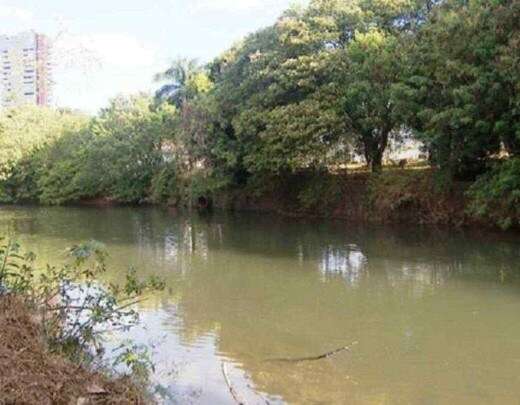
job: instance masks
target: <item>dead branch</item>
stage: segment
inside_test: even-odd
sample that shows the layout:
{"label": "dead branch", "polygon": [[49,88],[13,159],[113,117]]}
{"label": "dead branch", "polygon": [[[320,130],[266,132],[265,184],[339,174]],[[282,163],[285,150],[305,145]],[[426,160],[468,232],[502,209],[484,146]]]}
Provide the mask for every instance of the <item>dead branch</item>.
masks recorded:
{"label": "dead branch", "polygon": [[226,364],[222,361],[221,366],[223,375],[231,395],[237,404],[242,405],[246,405],[244,401],[242,401],[237,393],[233,387],[230,380],[228,376]]}
{"label": "dead branch", "polygon": [[273,362],[283,362],[296,363],[310,361],[316,361],[328,358],[337,354],[344,351],[351,351],[352,347],[358,344],[358,342],[354,342],[349,345],[342,347],[332,351],[316,356],[297,358],[286,358],[270,359],[266,361]]}

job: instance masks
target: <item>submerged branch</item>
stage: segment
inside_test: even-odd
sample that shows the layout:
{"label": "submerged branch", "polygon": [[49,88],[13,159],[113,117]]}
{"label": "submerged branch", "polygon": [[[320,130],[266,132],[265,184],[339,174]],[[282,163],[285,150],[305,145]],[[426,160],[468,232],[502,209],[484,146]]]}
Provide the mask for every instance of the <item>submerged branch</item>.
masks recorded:
{"label": "submerged branch", "polygon": [[285,362],[296,363],[308,361],[316,361],[328,358],[341,352],[346,351],[351,351],[352,346],[358,345],[358,342],[354,342],[349,345],[342,347],[332,351],[316,356],[297,358],[286,358],[270,359],[265,361],[274,362]]}
{"label": "submerged branch", "polygon": [[237,393],[233,387],[227,373],[227,370],[226,365],[223,361],[221,365],[223,375],[226,383],[231,394],[231,395],[237,404],[242,405],[246,405],[245,402],[240,399]]}

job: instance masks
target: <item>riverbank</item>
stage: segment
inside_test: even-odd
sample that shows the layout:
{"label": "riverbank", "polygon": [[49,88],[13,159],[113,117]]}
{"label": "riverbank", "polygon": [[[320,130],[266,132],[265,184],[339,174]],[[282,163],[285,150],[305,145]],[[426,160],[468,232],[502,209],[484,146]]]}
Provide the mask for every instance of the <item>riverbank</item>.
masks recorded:
{"label": "riverbank", "polygon": [[50,352],[45,345],[43,334],[31,313],[24,304],[12,296],[0,297],[0,363],[0,388],[1,398],[0,403],[13,404],[72,404],[76,405],[128,403],[137,404],[145,403],[144,398],[139,389],[127,378],[112,379],[98,372],[91,371],[57,354]]}
{"label": "riverbank", "polygon": [[94,207],[107,207],[125,205],[139,205],[166,206],[177,209],[197,208],[203,211],[214,209],[241,212],[258,212],[291,217],[308,218],[339,219],[351,223],[359,223],[391,225],[396,224],[445,226],[457,228],[471,226],[493,229],[499,228],[496,218],[490,215],[477,215],[471,209],[472,199],[468,192],[474,182],[452,181],[448,184],[442,183],[438,173],[426,166],[417,166],[408,168],[386,167],[382,173],[376,174],[361,170],[334,173],[313,171],[259,178],[240,187],[236,186],[221,188],[216,191],[196,191],[190,186],[176,186],[170,198],[160,201],[147,197],[137,203],[130,204],[112,197],[102,196],[67,202],[63,205]]}
{"label": "riverbank", "polygon": [[[389,168],[379,174],[375,174],[364,171],[345,173],[311,172],[265,178],[242,187],[229,187],[218,191],[180,196],[164,204],[176,208],[196,207],[205,210],[213,208],[226,211],[247,212],[259,212],[290,217],[336,219],[351,223],[433,225],[454,227],[473,226],[496,228],[496,223],[472,215],[469,211],[470,200],[466,194],[472,182],[453,182],[449,188],[439,186],[434,170],[424,167],[403,169]],[[117,200],[103,197],[78,201],[79,206],[104,207],[122,205]],[[152,201],[143,201],[143,205],[162,205]]]}
{"label": "riverbank", "polygon": [[454,182],[449,189],[439,187],[434,172],[428,169],[419,169],[389,169],[377,175],[365,172],[357,172],[346,174],[311,173],[270,179],[263,183],[270,184],[269,188],[257,189],[253,186],[216,193],[213,197],[215,207],[228,210],[272,212],[286,216],[332,218],[358,223],[385,224],[443,225],[457,227],[475,225],[494,227],[494,223],[483,221],[473,216],[468,211],[469,200],[466,193],[471,183]]}

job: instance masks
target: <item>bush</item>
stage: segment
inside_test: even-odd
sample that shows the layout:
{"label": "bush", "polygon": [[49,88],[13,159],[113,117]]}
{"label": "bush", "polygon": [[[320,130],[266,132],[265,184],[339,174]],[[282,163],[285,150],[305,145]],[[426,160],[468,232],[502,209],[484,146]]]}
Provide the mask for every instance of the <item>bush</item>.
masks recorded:
{"label": "bush", "polygon": [[108,325],[110,330],[126,329],[136,324],[138,320],[138,314],[133,308],[135,304],[142,300],[145,293],[158,290],[164,287],[162,282],[155,278],[142,282],[137,279],[135,271],[129,270],[126,279],[126,283],[122,286],[112,284],[106,285],[99,280],[106,269],[105,262],[107,255],[104,246],[96,242],[92,242],[72,247],[69,251],[70,263],[60,267],[48,266],[42,269],[35,266],[35,255],[29,253],[23,254],[19,246],[12,242],[5,243],[0,238],[0,296],[13,295],[21,299],[27,306],[35,311],[46,340],[51,349],[62,352],[75,359],[93,361],[97,354],[102,353],[100,341]]}
{"label": "bush", "polygon": [[415,171],[388,171],[371,177],[369,181],[367,198],[371,218],[387,222],[412,221],[419,224],[451,224],[458,225],[463,222],[463,210],[459,206],[462,199],[453,193],[455,188],[451,189],[443,187],[439,187],[434,174],[428,171],[419,170]]}
{"label": "bush", "polygon": [[497,165],[488,173],[480,177],[472,186],[468,192],[468,195],[471,200],[469,207],[469,212],[477,218],[491,220],[504,229],[520,225],[520,158],[513,158]]}
{"label": "bush", "polygon": [[177,172],[174,164],[169,164],[157,172],[152,179],[151,184],[150,197],[153,203],[169,203],[178,196],[178,185]]}
{"label": "bush", "polygon": [[[26,112],[19,116],[12,113],[0,115],[0,201],[8,203],[39,202],[44,204],[57,205],[98,197],[104,197],[123,203],[140,203],[148,198],[153,176],[164,167],[165,157],[162,143],[164,138],[172,133],[168,110],[156,109],[149,97],[139,95],[125,98],[116,98],[98,117],[90,119],[48,112],[39,125],[34,124],[31,115]],[[51,134],[44,125],[49,125],[56,130]]]}
{"label": "bush", "polygon": [[316,172],[304,177],[302,186],[297,195],[299,203],[304,210],[318,213],[319,214],[329,214],[333,208],[337,206],[343,196],[343,183],[341,178],[337,176],[332,176],[325,172]]}

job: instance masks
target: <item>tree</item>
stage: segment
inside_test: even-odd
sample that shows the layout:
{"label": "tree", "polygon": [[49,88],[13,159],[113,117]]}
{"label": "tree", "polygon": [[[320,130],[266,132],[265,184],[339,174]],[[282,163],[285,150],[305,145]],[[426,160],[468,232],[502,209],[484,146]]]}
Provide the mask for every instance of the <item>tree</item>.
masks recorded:
{"label": "tree", "polygon": [[233,155],[236,163],[235,178],[242,181],[253,175],[282,174],[326,166],[334,162],[338,151],[346,149],[345,128],[335,106],[338,97],[337,88],[332,79],[336,65],[332,63],[335,50],[329,46],[340,34],[327,18],[315,18],[311,21],[304,20],[305,10],[291,7],[274,25],[252,34],[213,62],[210,70],[215,81],[214,97],[219,108],[218,134],[231,149],[222,152]]}
{"label": "tree", "polygon": [[488,161],[499,151],[501,142],[513,153],[516,149],[518,134],[518,69],[513,67],[518,60],[517,53],[519,6],[519,1],[486,2],[478,0],[469,2],[453,0],[444,3],[436,9],[430,20],[422,27],[412,47],[411,74],[402,90],[408,103],[409,122],[429,150],[432,162],[450,177],[473,178],[484,170]]}
{"label": "tree", "polygon": [[[163,140],[171,136],[174,127],[175,109],[169,105],[155,106],[152,98],[145,95],[119,97],[111,101],[110,105],[101,111],[100,115],[88,121],[84,120],[79,123],[73,120],[67,125],[60,121],[63,117],[56,112],[50,113],[53,121],[47,125],[45,120],[39,121],[34,139],[29,136],[35,146],[17,150],[19,158],[11,164],[0,184],[2,200],[11,202],[36,201],[48,204],[63,204],[88,198],[103,197],[126,203],[142,202],[148,197],[154,176],[166,163],[167,154],[163,147]],[[33,128],[33,115],[17,116],[16,122],[20,131]],[[35,116],[38,120],[45,111],[34,108]],[[26,137],[14,131],[14,139]],[[11,149],[5,148],[1,152],[7,153]],[[56,130],[48,135],[48,130]]]}
{"label": "tree", "polygon": [[[140,202],[146,198],[154,173],[164,164],[164,157],[162,147],[163,141],[173,130],[169,109],[154,108],[151,98],[145,95],[138,95],[129,97],[119,97],[111,101],[110,106],[102,111],[99,117],[92,122],[90,130],[93,135],[93,142],[86,154],[84,160],[84,168],[96,166],[99,174],[99,191],[110,197],[122,202]],[[83,174],[88,176],[89,170],[84,170]]]}
{"label": "tree", "polygon": [[55,110],[47,108],[28,105],[19,107],[6,109],[0,111],[0,178],[8,176],[9,172],[16,163],[25,156],[29,154],[34,150],[54,141],[67,132],[73,132],[85,126],[88,122],[88,117],[81,114],[65,110]]}
{"label": "tree", "polygon": [[44,162],[44,150],[50,145],[67,135],[83,130],[88,124],[88,117],[75,112],[64,110],[56,110],[28,105],[4,110],[0,114],[0,202],[18,202],[37,201],[40,192],[38,181]]}
{"label": "tree", "polygon": [[156,93],[156,98],[160,101],[166,101],[174,105],[178,108],[181,108],[183,104],[194,98],[200,93],[208,91],[212,85],[210,80],[202,67],[198,64],[196,60],[180,59],[176,59],[167,70],[155,76],[155,80],[160,83],[166,82]]}
{"label": "tree", "polygon": [[381,172],[383,155],[388,145],[390,137],[398,138],[403,128],[403,120],[399,105],[395,100],[395,93],[402,79],[403,69],[402,65],[403,57],[397,36],[372,27],[367,33],[356,32],[353,40],[347,45],[342,62],[345,66],[339,79],[343,86],[342,106],[348,126],[354,135],[358,148],[363,154],[369,167],[374,172]]}
{"label": "tree", "polygon": [[[414,39],[417,32],[427,19],[436,1],[426,0],[405,1],[399,0],[394,1],[362,0],[342,8],[342,13],[334,13],[338,26],[343,27],[341,50],[338,54],[337,63],[341,66],[340,73],[335,79],[341,86],[340,108],[349,131],[349,135],[373,172],[382,171],[382,159],[390,140],[399,140],[404,130],[405,119],[399,98],[401,94],[401,86],[406,76],[408,63],[405,44]],[[333,3],[324,0],[311,3],[321,5]]]}

